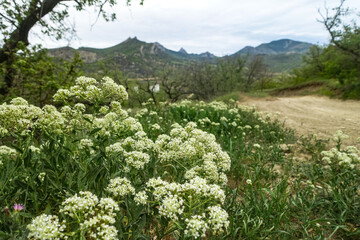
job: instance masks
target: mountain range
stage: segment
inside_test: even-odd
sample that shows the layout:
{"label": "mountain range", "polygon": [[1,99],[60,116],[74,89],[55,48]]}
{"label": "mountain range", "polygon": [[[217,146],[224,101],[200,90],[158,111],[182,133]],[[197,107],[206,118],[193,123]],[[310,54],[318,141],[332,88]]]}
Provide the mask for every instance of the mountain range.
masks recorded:
{"label": "mountain range", "polygon": [[53,49],[49,49],[50,55],[59,58],[67,60],[71,60],[77,51],[84,63],[84,68],[85,72],[95,72],[113,70],[118,70],[130,77],[142,77],[148,75],[167,66],[184,66],[190,64],[195,61],[198,62],[207,62],[215,64],[218,59],[225,58],[249,57],[257,55],[261,55],[271,71],[276,72],[289,71],[294,68],[300,66],[302,61],[302,55],[306,53],[312,44],[288,39],[282,39],[262,44],[256,47],[247,46],[235,53],[224,57],[218,57],[208,51],[200,54],[189,54],[186,50],[182,48],[178,51],[169,50],[159,43],[149,43],[139,40],[135,37],[129,38],[123,42],[112,47],[100,49],[96,48],[83,47],[76,49],[69,47],[65,47]]}

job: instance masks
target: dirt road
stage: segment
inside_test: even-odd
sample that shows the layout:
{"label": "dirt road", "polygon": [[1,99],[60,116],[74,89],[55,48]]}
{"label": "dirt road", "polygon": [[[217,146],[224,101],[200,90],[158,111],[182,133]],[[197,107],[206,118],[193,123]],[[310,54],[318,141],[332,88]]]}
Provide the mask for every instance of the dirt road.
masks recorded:
{"label": "dirt road", "polygon": [[280,97],[262,98],[258,99],[254,98],[245,98],[240,104],[251,106],[255,106],[256,109],[262,112],[269,113],[279,112],[280,114],[278,118],[285,121],[286,126],[296,129],[297,133],[300,135],[304,135],[316,133],[320,138],[330,138],[337,130],[341,130],[351,137],[345,143],[359,146],[357,139],[360,135],[360,101],[346,101],[331,99],[326,97],[310,96],[303,96],[299,97]]}

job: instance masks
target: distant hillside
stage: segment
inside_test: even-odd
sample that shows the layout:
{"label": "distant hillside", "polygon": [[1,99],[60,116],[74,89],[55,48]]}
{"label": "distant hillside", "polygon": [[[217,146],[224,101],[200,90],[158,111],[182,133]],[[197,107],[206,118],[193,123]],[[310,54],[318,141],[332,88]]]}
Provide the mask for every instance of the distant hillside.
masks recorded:
{"label": "distant hillside", "polygon": [[[215,63],[217,57],[211,53],[207,52],[200,54],[188,54],[184,49],[180,49],[178,52],[167,49],[159,43],[147,43],[139,40],[136,38],[129,38],[120,44],[107,48],[102,49],[82,47],[77,50],[85,64],[85,71],[96,72],[104,70],[103,68],[120,70],[130,77],[138,77],[147,75],[162,69],[166,66],[182,66],[188,64],[192,61],[206,61]],[[68,47],[64,48],[50,49],[51,55],[57,57],[65,59],[71,59],[74,55],[75,49],[74,49]]]}
{"label": "distant hillside", "polygon": [[[141,77],[149,75],[168,66],[182,66],[190,64],[195,61],[199,62],[207,61],[205,62],[214,63],[220,58],[208,52],[200,54],[189,54],[182,48],[178,51],[173,51],[166,48],[159,43],[149,43],[139,40],[135,37],[129,38],[123,42],[112,47],[100,49],[96,48],[82,47],[76,50],[70,47],[66,47],[48,50],[52,56],[68,60],[72,59],[76,51],[77,51],[85,63],[84,68],[85,72],[104,72],[114,70],[118,70],[123,72],[130,77]],[[302,56],[309,48],[312,44],[287,39],[283,39],[262,44],[256,47],[252,47],[248,46],[233,54],[229,57],[241,57],[248,56],[263,55],[266,63],[273,72],[288,71],[301,65]]]}
{"label": "distant hillside", "polygon": [[296,41],[288,39],[280,39],[269,43],[265,43],[261,44],[257,47],[247,46],[230,56],[233,57],[243,57],[247,56],[251,58],[253,56],[260,55],[264,57],[264,61],[271,71],[276,72],[290,71],[295,68],[300,67],[302,63],[302,56],[308,51],[312,44],[304,42]]}
{"label": "distant hillside", "polygon": [[269,43],[264,43],[256,47],[247,46],[242,49],[234,54],[235,55],[249,54],[254,55],[263,54],[268,55],[287,54],[298,53],[303,54],[307,52],[312,45],[312,44],[304,42],[296,41],[288,39],[283,39],[279,40],[273,41]]}

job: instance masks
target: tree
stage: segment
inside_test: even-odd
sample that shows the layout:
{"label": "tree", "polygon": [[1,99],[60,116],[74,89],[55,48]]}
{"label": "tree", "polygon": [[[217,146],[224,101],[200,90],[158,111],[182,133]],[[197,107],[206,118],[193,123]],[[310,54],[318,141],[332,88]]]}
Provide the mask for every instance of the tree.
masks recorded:
{"label": "tree", "polygon": [[187,76],[184,71],[180,69],[176,71],[175,67],[169,67],[158,74],[158,77],[160,81],[163,90],[171,102],[175,102],[179,100],[180,97],[189,93],[187,89]]}
{"label": "tree", "polygon": [[[11,88],[7,88],[9,94],[5,95],[0,95],[0,102],[5,101],[15,96],[20,96],[26,99],[30,103],[35,105],[42,106],[51,102],[53,94],[61,87],[65,87],[72,83],[76,77],[81,75],[80,67],[82,66],[82,61],[77,53],[71,61],[69,61],[49,57],[46,49],[40,49],[38,46],[28,47],[23,46],[19,52],[15,55],[13,57],[11,65],[0,64],[0,79],[3,79],[9,69],[13,70],[13,85]],[[0,84],[4,84],[1,80]]]}
{"label": "tree", "polygon": [[244,88],[245,91],[249,91],[253,83],[258,80],[265,76],[267,71],[267,67],[264,62],[264,57],[260,55],[257,55],[252,58],[252,59],[248,64],[246,74],[246,78]]}
{"label": "tree", "polygon": [[[339,5],[331,10],[325,6],[325,15],[319,9],[319,13],[322,19],[320,22],[323,23],[326,29],[330,35],[330,39],[331,43],[339,49],[353,56],[356,62],[360,63],[360,28],[357,24],[357,18],[360,18],[360,13],[343,6],[346,0],[340,0]],[[350,16],[355,16],[349,22],[344,19],[350,19],[349,15]]]}
{"label": "tree", "polygon": [[244,80],[243,71],[245,67],[247,58],[239,57],[235,59],[231,58],[227,58],[218,61],[217,66],[218,79],[221,81],[221,85],[219,91],[220,91],[224,94],[228,92],[234,91],[234,90],[239,88],[240,84],[245,81]]}
{"label": "tree", "polygon": [[[16,54],[19,43],[22,43],[26,46],[30,44],[28,38],[30,30],[37,24],[41,26],[41,32],[46,35],[60,40],[72,27],[65,23],[65,19],[69,16],[69,8],[72,7],[79,11],[81,11],[88,7],[94,7],[98,13],[98,17],[102,17],[107,21],[112,21],[116,19],[116,13],[107,11],[106,9],[110,9],[116,5],[119,1],[113,0],[76,0],[72,1],[68,0],[0,0],[0,33],[3,38],[2,45],[0,48],[0,63],[6,63],[10,66],[13,61],[13,56]],[[8,69],[5,76],[5,89],[0,89],[0,93],[4,94],[13,85],[12,69]],[[131,3],[131,0],[125,0],[128,5]],[[140,4],[142,4],[144,0],[140,0]]]}

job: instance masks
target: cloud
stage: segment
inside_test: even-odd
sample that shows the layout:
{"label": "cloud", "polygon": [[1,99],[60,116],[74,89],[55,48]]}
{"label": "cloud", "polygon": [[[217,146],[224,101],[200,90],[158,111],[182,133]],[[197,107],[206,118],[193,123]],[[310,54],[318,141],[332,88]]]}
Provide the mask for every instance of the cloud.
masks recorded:
{"label": "cloud", "polygon": [[[173,50],[179,50],[182,46],[189,52],[199,53],[209,51],[217,55],[232,54],[247,45],[255,46],[261,43],[283,38],[287,38],[314,43],[327,43],[328,35],[321,23],[316,20],[320,17],[317,10],[324,7],[324,0],[299,0],[295,1],[283,0],[201,0],[183,0],[179,1],[169,0],[145,0],[144,5],[140,7],[135,0],[130,8],[121,3],[117,8],[118,18],[117,22],[105,22],[100,18],[92,28],[91,26],[96,20],[96,15],[91,9],[81,13],[71,13],[70,19],[75,23],[80,40],[73,41],[69,44],[74,47],[87,46],[101,48],[107,47],[117,44],[131,36],[136,36],[141,40],[149,42],[158,42]],[[40,42],[47,47],[57,47],[67,44],[66,40],[58,43],[47,40]],[[360,0],[347,0],[349,7],[360,7]],[[328,6],[334,6],[338,4],[338,0],[328,0]]]}

